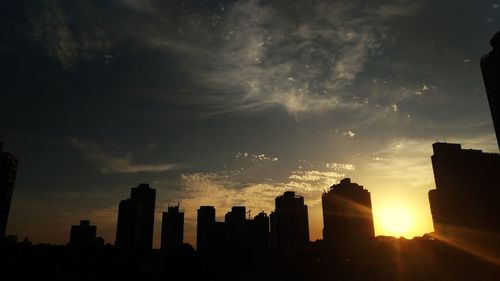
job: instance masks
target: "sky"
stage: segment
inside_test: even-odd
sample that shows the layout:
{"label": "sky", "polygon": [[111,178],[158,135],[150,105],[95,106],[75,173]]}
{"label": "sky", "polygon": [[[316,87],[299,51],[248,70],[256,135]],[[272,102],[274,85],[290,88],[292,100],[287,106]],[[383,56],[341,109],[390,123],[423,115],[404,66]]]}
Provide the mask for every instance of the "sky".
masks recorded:
{"label": "sky", "polygon": [[432,145],[436,141],[461,143],[463,147],[498,153],[495,136],[478,60],[490,51],[489,40],[500,28],[500,1],[388,0],[363,1],[359,0],[272,0],[192,0],[24,1],[0,1],[0,138],[4,143],[4,150],[14,153],[20,160],[7,232],[37,242],[67,244],[71,225],[85,218],[97,225],[97,235],[114,244],[118,203],[130,195],[130,188],[148,182],[156,191],[155,247],[159,247],[162,211],[170,204],[180,204],[185,213],[185,241],[195,245],[196,211],[200,205],[215,205],[219,221],[233,205],[245,205],[252,215],[274,210],[274,197],[292,189],[304,197],[309,209],[310,240],[322,239],[321,193],[346,176],[371,192],[376,234],[412,237],[433,231],[427,193],[434,185],[431,161]]}

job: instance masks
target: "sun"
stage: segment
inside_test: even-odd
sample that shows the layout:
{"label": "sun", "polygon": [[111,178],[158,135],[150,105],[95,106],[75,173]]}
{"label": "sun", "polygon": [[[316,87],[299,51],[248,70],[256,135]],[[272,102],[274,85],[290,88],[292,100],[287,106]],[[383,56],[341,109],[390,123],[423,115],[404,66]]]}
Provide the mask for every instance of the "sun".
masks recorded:
{"label": "sun", "polygon": [[381,234],[390,236],[411,238],[412,230],[413,225],[414,227],[414,219],[410,212],[409,212],[407,208],[400,206],[391,206],[383,209],[379,212],[377,216],[378,222],[381,232]]}

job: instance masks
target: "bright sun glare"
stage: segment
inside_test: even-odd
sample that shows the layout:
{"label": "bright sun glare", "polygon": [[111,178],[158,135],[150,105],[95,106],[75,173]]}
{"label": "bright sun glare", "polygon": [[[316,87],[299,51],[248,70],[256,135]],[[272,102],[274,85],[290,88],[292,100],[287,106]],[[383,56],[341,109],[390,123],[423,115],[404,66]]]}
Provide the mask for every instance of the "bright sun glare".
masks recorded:
{"label": "bright sun glare", "polygon": [[414,224],[412,215],[410,213],[406,208],[399,206],[392,207],[388,207],[380,211],[378,215],[379,225],[381,229],[383,235],[387,235],[392,236],[399,237],[403,236],[407,238],[413,238],[410,237],[412,228]]}

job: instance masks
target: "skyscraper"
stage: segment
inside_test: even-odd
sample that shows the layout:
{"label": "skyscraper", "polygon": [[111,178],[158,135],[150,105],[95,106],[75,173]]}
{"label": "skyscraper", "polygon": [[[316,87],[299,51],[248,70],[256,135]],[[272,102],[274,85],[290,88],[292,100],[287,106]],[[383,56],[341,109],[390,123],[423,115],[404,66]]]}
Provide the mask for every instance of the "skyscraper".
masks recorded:
{"label": "skyscraper", "polygon": [[0,142],[0,238],[5,237],[7,224],[11,202],[16,176],[18,163],[18,159],[12,154],[7,152],[3,152],[3,144],[4,143]]}
{"label": "skyscraper", "polygon": [[350,246],[359,245],[374,238],[374,228],[371,201],[370,193],[360,185],[351,182],[350,178],[346,178],[341,180],[339,184],[331,186],[329,191],[322,194],[323,218],[324,223],[323,238],[327,245],[332,246]]}
{"label": "skyscraper", "polygon": [[245,220],[245,248],[250,249],[254,251],[261,251],[269,249],[269,218],[266,213],[260,212],[251,220]]}
{"label": "skyscraper", "polygon": [[203,252],[209,250],[213,247],[214,243],[215,235],[215,208],[212,206],[201,206],[197,212],[197,251]]}
{"label": "skyscraper", "polygon": [[225,217],[226,232],[224,236],[226,237],[226,248],[231,249],[242,249],[244,245],[244,242],[246,238],[245,228],[246,218],[245,219],[246,211],[246,207],[242,206],[233,206],[231,211],[226,214]]}
{"label": "skyscraper", "polygon": [[120,248],[131,249],[149,250],[152,249],[155,203],[155,190],[151,188],[148,184],[141,184],[137,187],[131,189],[131,194],[130,199],[122,200],[119,205],[116,239],[116,246]]}
{"label": "skyscraper", "polygon": [[472,232],[480,232],[500,235],[500,221],[498,217],[500,213],[500,154],[484,153],[480,150],[463,150],[460,144],[433,143],[434,154],[432,160],[436,189],[429,191],[429,198],[434,227],[437,233],[443,235],[455,235],[461,230]]}
{"label": "skyscraper", "polygon": [[168,206],[168,212],[163,212],[162,217],[161,245],[161,249],[165,251],[169,251],[176,250],[180,249],[183,243],[184,217],[184,212],[180,212],[179,205],[173,206]]}
{"label": "skyscraper", "polygon": [[275,198],[275,211],[271,213],[270,217],[271,223],[271,233],[273,241],[273,246],[279,249],[284,250],[299,248],[306,245],[309,240],[308,217],[308,212],[307,205],[304,204],[304,198],[295,194],[293,191],[287,191],[282,195]]}
{"label": "skyscraper", "polygon": [[498,146],[500,150],[500,31],[494,35],[490,42],[491,47],[492,46],[493,50],[486,55],[481,58],[481,64],[480,62],[484,82],[487,94],[494,126],[497,138]]}
{"label": "skyscraper", "polygon": [[137,208],[137,204],[130,199],[125,199],[120,202],[119,205],[118,217],[116,235],[116,239],[115,244],[118,248],[127,249],[133,249],[135,245],[136,229]]}

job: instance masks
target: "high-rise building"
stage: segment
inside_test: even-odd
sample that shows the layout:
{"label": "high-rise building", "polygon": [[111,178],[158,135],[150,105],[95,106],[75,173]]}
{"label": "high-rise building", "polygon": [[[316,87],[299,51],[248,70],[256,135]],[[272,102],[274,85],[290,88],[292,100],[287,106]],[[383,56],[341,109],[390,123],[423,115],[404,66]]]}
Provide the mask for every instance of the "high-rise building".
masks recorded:
{"label": "high-rise building", "polygon": [[215,208],[212,206],[201,206],[197,212],[197,251],[203,252],[210,250],[214,246],[215,232]]}
{"label": "high-rise building", "polygon": [[137,244],[138,248],[143,249],[151,249],[153,241],[154,222],[155,202],[155,198],[156,194],[155,190],[151,188],[148,184],[140,184],[137,188],[132,188],[131,193],[131,200],[137,202],[138,209],[137,216]]}
{"label": "high-rise building", "polygon": [[217,222],[215,219],[215,208],[211,206],[201,206],[198,210],[197,245],[197,250],[201,252],[207,252],[212,253],[226,251],[232,252],[236,251],[257,252],[263,251],[269,249],[269,218],[263,211],[253,218],[255,219],[246,218],[246,207],[242,206],[234,206],[225,216],[224,222]]}
{"label": "high-rise building", "polygon": [[326,244],[330,246],[346,246],[351,247],[355,245],[359,245],[374,238],[374,229],[372,209],[370,193],[360,185],[351,182],[350,178],[346,178],[341,180],[339,184],[331,186],[329,191],[322,194],[323,218],[324,224],[323,237]]}
{"label": "high-rise building", "polygon": [[72,225],[70,235],[69,245],[73,247],[91,247],[100,245],[102,240],[102,244],[104,244],[102,238],[97,238],[96,233],[97,227],[94,225],[90,225],[90,221],[86,220],[81,220],[79,225]]}
{"label": "high-rise building", "polygon": [[309,241],[308,216],[308,212],[307,205],[304,204],[304,198],[295,194],[293,191],[287,191],[282,195],[275,198],[275,211],[271,213],[270,217],[271,225],[271,233],[274,247],[282,250],[295,249],[305,246]]}
{"label": "high-rise building", "polygon": [[500,154],[484,153],[480,150],[462,149],[460,144],[433,143],[434,154],[432,160],[436,189],[430,191],[429,196],[431,211],[433,219],[434,228],[437,233],[443,235],[455,235],[460,231],[489,233],[496,235],[500,235],[500,222],[499,218],[500,210]]}
{"label": "high-rise building", "polygon": [[18,159],[12,154],[7,152],[3,152],[3,144],[4,143],[0,142],[0,238],[5,237],[9,213],[13,192],[16,176],[18,163]]}
{"label": "high-rise building", "polygon": [[481,58],[481,64],[480,62],[484,82],[487,94],[494,126],[497,138],[498,146],[500,150],[500,31],[494,35],[490,42],[491,47],[492,46],[493,50],[486,55]]}
{"label": "high-rise building", "polygon": [[244,242],[246,238],[245,228],[246,218],[245,219],[246,211],[246,207],[242,206],[234,206],[225,216],[226,233],[224,235],[226,238],[226,248],[231,249],[242,249],[244,246]]}
{"label": "high-rise building", "polygon": [[163,212],[162,217],[161,245],[161,249],[165,251],[179,250],[183,244],[184,217],[184,212],[180,212],[179,204],[174,206],[168,206],[167,212]]}
{"label": "high-rise building", "polygon": [[260,212],[251,220],[245,220],[245,243],[244,248],[256,251],[263,251],[269,249],[269,227],[270,223],[269,218],[266,213]]}
{"label": "high-rise building", "polygon": [[124,199],[119,204],[118,218],[117,222],[116,239],[115,245],[119,248],[126,249],[133,249],[135,245],[136,234],[137,204],[130,199]]}
{"label": "high-rise building", "polygon": [[131,189],[131,194],[130,199],[122,200],[119,205],[116,239],[116,246],[120,248],[140,250],[148,250],[152,249],[155,203],[155,190],[151,188],[148,184],[141,184],[137,187]]}

